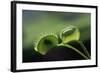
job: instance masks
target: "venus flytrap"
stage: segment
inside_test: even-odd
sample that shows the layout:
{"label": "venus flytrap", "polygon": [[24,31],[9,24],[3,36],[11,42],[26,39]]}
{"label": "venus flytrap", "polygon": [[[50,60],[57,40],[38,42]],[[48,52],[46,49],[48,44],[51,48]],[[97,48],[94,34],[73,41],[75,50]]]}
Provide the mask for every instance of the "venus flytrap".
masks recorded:
{"label": "venus flytrap", "polygon": [[[44,55],[52,48],[58,46],[63,46],[67,48],[69,48],[73,50],[79,54],[86,59],[89,59],[90,57],[90,56],[87,50],[83,44],[83,43],[79,41],[80,37],[80,34],[79,29],[73,26],[70,26],[64,29],[60,32],[60,38],[62,41],[63,42],[59,43],[57,35],[53,34],[44,35],[38,42],[35,48],[35,50],[39,52],[40,54]],[[77,41],[77,43],[81,46],[85,53],[86,54],[83,53],[73,46],[68,44],[68,42],[70,42],[71,41]]]}
{"label": "venus flytrap", "polygon": [[60,32],[60,38],[62,39],[62,43],[66,43],[74,40],[79,40],[80,38],[80,34],[79,30],[75,27],[74,26],[70,26],[64,29]]}
{"label": "venus flytrap", "polygon": [[56,45],[57,43],[58,45],[58,39],[56,35],[52,34],[48,34],[46,35],[45,35],[38,41],[36,46],[35,49],[37,51],[41,54],[44,55],[48,52],[49,49],[55,47]]}
{"label": "venus flytrap", "polygon": [[[74,26],[70,26],[61,31],[60,36],[61,40],[62,38],[62,43],[58,44],[58,45],[62,46],[60,45],[67,47],[68,47],[73,50],[80,54],[82,56],[86,59],[90,58],[90,56],[87,50],[84,45],[80,40],[79,42],[80,36],[80,34],[79,29]],[[80,51],[78,50],[74,47],[68,44],[67,43],[71,41],[75,41],[73,40],[77,41],[77,42],[81,47],[82,45],[82,48],[84,51],[86,55],[85,55]]]}

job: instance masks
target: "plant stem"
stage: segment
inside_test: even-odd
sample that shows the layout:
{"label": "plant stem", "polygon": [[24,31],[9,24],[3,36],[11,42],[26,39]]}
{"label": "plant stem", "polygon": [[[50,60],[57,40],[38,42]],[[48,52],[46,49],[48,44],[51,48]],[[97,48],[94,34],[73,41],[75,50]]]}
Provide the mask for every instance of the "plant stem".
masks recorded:
{"label": "plant stem", "polygon": [[63,46],[68,47],[73,50],[77,52],[79,54],[86,59],[88,59],[88,57],[86,56],[81,52],[72,46],[68,44],[64,44],[63,43],[56,45],[59,46]]}
{"label": "plant stem", "polygon": [[81,41],[77,41],[80,45],[80,47],[81,45],[85,53],[88,57],[90,60],[90,55],[88,51],[84,45]]}

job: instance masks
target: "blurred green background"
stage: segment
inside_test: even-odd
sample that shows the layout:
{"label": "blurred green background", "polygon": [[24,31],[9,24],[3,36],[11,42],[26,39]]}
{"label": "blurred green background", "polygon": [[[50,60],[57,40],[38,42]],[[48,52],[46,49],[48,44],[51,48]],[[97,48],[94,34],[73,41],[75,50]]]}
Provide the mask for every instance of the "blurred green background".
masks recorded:
{"label": "blurred green background", "polygon": [[40,61],[41,57],[37,57],[41,55],[40,54],[36,52],[35,53],[34,46],[35,42],[43,35],[51,33],[55,33],[59,35],[59,32],[63,29],[69,26],[69,25],[73,25],[79,28],[80,32],[80,40],[84,42],[84,43],[88,49],[89,53],[90,51],[90,39],[91,35],[90,31],[91,27],[90,29],[91,25],[90,27],[91,21],[91,14],[89,13],[84,13],[68,12],[58,12],[48,11],[44,11],[28,10],[23,10],[22,22],[23,30],[23,37],[22,35],[23,41],[22,39],[23,43],[23,62],[27,62]]}

